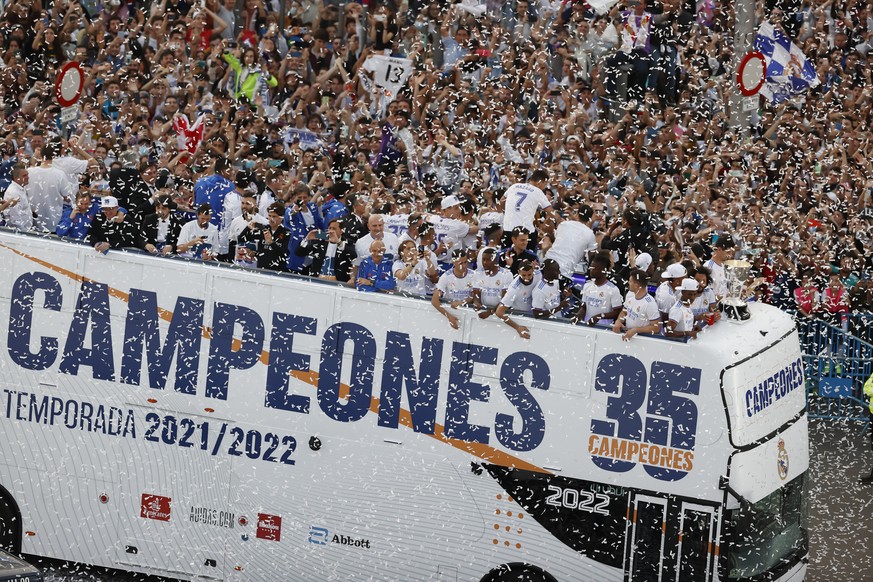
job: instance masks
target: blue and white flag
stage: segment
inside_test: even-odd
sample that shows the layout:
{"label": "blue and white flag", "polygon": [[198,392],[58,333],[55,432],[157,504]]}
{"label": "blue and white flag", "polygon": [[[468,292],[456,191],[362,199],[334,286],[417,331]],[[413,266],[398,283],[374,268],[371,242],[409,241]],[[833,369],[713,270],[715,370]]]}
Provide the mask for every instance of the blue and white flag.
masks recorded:
{"label": "blue and white flag", "polygon": [[755,49],[764,55],[766,66],[765,84],[759,92],[772,102],[778,103],[818,85],[819,81],[813,63],[808,60],[800,48],[796,45],[781,31],[776,29],[769,22],[764,22],[759,28],[755,41]]}

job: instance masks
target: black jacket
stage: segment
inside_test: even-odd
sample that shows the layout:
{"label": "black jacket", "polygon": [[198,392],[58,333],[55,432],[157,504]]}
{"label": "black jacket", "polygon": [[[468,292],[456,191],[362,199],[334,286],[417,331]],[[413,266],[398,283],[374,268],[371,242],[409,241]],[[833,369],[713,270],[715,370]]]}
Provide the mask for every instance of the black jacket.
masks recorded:
{"label": "black jacket", "polygon": [[[147,244],[157,245],[158,225],[158,215],[154,213],[145,216],[140,227],[139,236],[139,246],[144,249]],[[178,238],[182,225],[182,221],[180,217],[171,213],[168,218],[169,224],[166,243],[175,248],[177,244]]]}
{"label": "black jacket", "polygon": [[280,224],[275,231],[271,231],[272,239],[270,244],[266,243],[264,233],[270,229],[268,225],[257,225],[254,229],[247,225],[240,234],[239,241],[244,242],[256,242],[258,247],[256,254],[257,266],[258,268],[284,272],[288,270],[288,261],[289,253],[288,246],[290,235],[289,230]]}
{"label": "black jacket", "polygon": [[110,171],[109,178],[109,184],[112,194],[119,200],[119,205],[135,215],[138,220],[144,215],[143,209],[148,208],[148,200],[155,190],[143,181],[139,171],[132,168],[117,168]]}
{"label": "black jacket", "polygon": [[367,224],[359,218],[353,214],[348,214],[342,218],[342,230],[344,238],[353,245],[361,238],[370,233]]}
{"label": "black jacket", "polygon": [[88,241],[92,246],[102,242],[108,242],[112,248],[138,247],[138,229],[133,219],[130,215],[119,214],[125,217],[122,222],[116,222],[108,220],[102,212],[96,215],[92,223],[88,237]]}
{"label": "black jacket", "polygon": [[[311,262],[306,267],[304,273],[310,276],[317,277],[321,274],[327,253],[328,241],[324,240],[308,240],[304,239],[294,252],[298,256],[307,256],[311,258]],[[341,240],[337,246],[334,264],[334,275],[337,281],[345,282],[349,281],[351,275],[353,262],[356,256],[354,244]]]}

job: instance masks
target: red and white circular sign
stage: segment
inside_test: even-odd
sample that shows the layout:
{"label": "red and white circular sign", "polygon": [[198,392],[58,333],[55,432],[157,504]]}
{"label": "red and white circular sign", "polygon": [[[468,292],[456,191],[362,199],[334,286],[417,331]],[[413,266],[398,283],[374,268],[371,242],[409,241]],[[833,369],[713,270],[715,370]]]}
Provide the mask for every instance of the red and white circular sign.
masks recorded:
{"label": "red and white circular sign", "polygon": [[56,94],[58,102],[62,107],[69,107],[75,104],[80,98],[83,88],[85,77],[84,72],[79,63],[75,61],[71,61],[64,65],[58,75],[56,82]]}
{"label": "red and white circular sign", "polygon": [[753,51],[746,54],[741,61],[737,70],[737,80],[741,93],[745,96],[752,96],[758,93],[765,81],[766,77],[766,62],[763,54],[758,51]]}

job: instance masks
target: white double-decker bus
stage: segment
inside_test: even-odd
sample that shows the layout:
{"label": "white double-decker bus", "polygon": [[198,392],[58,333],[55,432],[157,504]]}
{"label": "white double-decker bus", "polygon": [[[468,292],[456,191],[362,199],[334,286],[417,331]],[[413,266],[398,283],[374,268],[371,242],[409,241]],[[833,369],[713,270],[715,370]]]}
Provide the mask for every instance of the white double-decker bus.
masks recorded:
{"label": "white double-decker bus", "polygon": [[806,500],[808,454],[804,383],[797,335],[791,319],[770,306],[752,305],[748,322],[719,322],[689,343],[639,336],[627,343],[611,331],[531,319],[528,341],[503,324],[462,311],[457,332],[427,302],[327,285],[315,281],[128,253],[97,254],[90,247],[2,231],[0,243],[0,545],[29,554],[189,580],[290,581],[717,581],[802,580],[808,555]]}

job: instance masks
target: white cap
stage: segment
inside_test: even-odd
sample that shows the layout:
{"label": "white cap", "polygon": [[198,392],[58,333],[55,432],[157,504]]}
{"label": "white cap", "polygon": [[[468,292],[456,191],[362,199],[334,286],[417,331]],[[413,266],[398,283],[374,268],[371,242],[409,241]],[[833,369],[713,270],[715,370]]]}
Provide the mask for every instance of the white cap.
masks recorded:
{"label": "white cap", "polygon": [[652,263],[652,256],[648,253],[642,253],[637,255],[634,261],[634,267],[643,271],[647,271]]}
{"label": "white cap", "polygon": [[445,210],[454,206],[462,204],[461,203],[457,196],[451,195],[442,199],[441,204],[441,209]]}
{"label": "white cap", "polygon": [[119,206],[117,198],[113,196],[106,196],[101,198],[101,209],[111,208],[115,208]]}
{"label": "white cap", "polygon": [[674,263],[669,265],[666,270],[662,273],[661,277],[665,279],[671,279],[683,277],[687,276],[687,271],[685,267],[680,263]]}
{"label": "white cap", "polygon": [[699,285],[696,279],[686,278],[682,280],[681,289],[683,291],[695,291],[695,292],[699,290]]}

